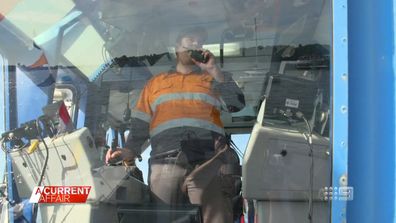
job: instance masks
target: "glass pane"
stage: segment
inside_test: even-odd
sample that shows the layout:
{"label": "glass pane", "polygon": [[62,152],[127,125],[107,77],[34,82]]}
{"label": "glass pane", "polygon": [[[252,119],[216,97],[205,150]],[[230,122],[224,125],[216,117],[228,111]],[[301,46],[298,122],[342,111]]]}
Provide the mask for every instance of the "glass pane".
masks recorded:
{"label": "glass pane", "polygon": [[[337,192],[331,185],[331,110],[330,79],[331,31],[330,0],[255,0],[153,1],[29,1],[14,1],[0,7],[0,42],[0,53],[4,60],[1,75],[5,87],[3,95],[8,97],[4,116],[9,132],[2,133],[4,151],[12,160],[12,172],[8,166],[4,182],[15,180],[18,195],[6,186],[7,197],[19,204],[25,204],[34,192],[39,203],[36,216],[38,222],[58,221],[77,222],[241,222],[311,222],[330,222],[330,192]],[[50,196],[38,186],[90,187],[86,202],[78,204],[72,203],[73,195],[55,189],[59,196]],[[3,202],[1,219],[13,217],[5,211],[9,202]]]}
{"label": "glass pane", "polygon": [[26,0],[22,1],[6,1],[2,3],[0,10],[0,14],[4,15],[9,21],[25,34],[32,39],[34,38],[54,25],[63,17],[74,7],[74,3],[71,1],[64,1],[44,0],[37,4],[37,2],[32,0]]}

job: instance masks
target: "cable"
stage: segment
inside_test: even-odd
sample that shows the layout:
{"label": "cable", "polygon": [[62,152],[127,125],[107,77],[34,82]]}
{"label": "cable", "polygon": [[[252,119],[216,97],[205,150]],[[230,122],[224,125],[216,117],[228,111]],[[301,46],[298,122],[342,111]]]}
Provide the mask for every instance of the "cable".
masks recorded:
{"label": "cable", "polygon": [[[28,143],[15,149],[16,146],[15,145],[13,149],[7,149],[6,145],[5,144],[5,140],[3,136],[0,140],[0,146],[3,151],[6,155],[6,156],[10,156],[8,154],[22,150],[24,148],[28,145]],[[4,197],[5,199],[12,207],[16,205],[16,204],[15,200],[10,200],[6,194],[1,190],[0,191],[0,196]],[[8,137],[13,137],[9,135]],[[9,179],[7,180],[12,180],[10,179]],[[9,171],[8,169],[7,171]]]}
{"label": "cable", "polygon": [[229,141],[231,145],[231,149],[232,147],[236,152],[240,158],[243,158],[243,153],[234,142],[231,138],[230,136]]}
{"label": "cable", "polygon": [[[22,149],[20,149],[9,151],[6,147],[4,143],[4,138],[1,138],[0,141],[0,146],[7,156],[8,156],[9,153],[14,152],[21,150]],[[12,207],[15,206],[16,202],[14,200],[10,200],[6,194],[1,190],[0,191],[0,196],[4,197],[5,199]],[[24,148],[23,146],[22,148]]]}
{"label": "cable", "polygon": [[[39,124],[39,122],[41,117],[38,117],[35,122],[37,130],[39,139],[42,141],[46,149],[46,156],[39,180],[38,185],[39,186],[41,185],[44,178],[44,176],[45,170],[48,164],[49,154],[49,149],[47,145],[42,136],[42,130]],[[24,142],[20,139],[16,138],[13,137],[13,133],[11,133],[7,136],[8,138],[9,139],[5,139],[3,136],[0,140],[0,146],[3,151],[7,154],[19,151],[25,148],[29,143],[25,143],[24,145],[20,146],[16,146],[14,145],[12,149],[7,149],[5,142],[7,140],[19,140],[22,142]],[[10,203],[13,207],[15,205],[15,201],[10,201],[8,197],[4,194],[4,192],[0,190],[0,196],[1,196],[5,197],[6,201]],[[33,207],[33,217],[35,218],[37,215],[38,208],[38,204],[34,204]]]}
{"label": "cable", "polygon": [[313,209],[313,190],[314,184],[313,186],[314,170],[314,158],[313,154],[312,135],[312,130],[311,126],[307,120],[304,116],[302,112],[298,111],[297,113],[296,111],[296,117],[301,119],[304,120],[305,123],[308,131],[308,136],[306,137],[309,148],[309,156],[311,157],[310,174],[310,188],[308,214],[308,219],[310,223],[312,223]]}
{"label": "cable", "polygon": [[43,142],[43,144],[45,147],[46,151],[46,155],[42,170],[40,176],[39,181],[37,186],[40,186],[42,183],[44,176],[45,170],[48,164],[49,154],[49,149],[43,137],[42,138],[42,133],[41,129],[39,125],[39,117],[36,121],[36,125],[38,132],[39,139]]}
{"label": "cable", "polygon": [[280,108],[279,113],[281,116],[282,117],[283,117],[288,124],[288,125],[292,126],[293,122],[292,124],[292,118],[291,120],[292,113],[289,111],[285,111],[281,109]]}
{"label": "cable", "polygon": [[107,71],[108,70],[110,70],[113,74],[117,74],[110,68],[113,68],[114,66],[115,60],[110,57],[107,52],[105,46],[105,44],[102,45],[101,54],[103,62],[103,64],[99,71],[97,73],[95,78],[96,80],[97,76],[101,75]]}
{"label": "cable", "polygon": [[[9,149],[7,149],[7,146],[5,144],[5,139],[3,138],[0,140],[1,148],[2,149],[4,153],[12,153],[20,151],[29,145],[29,143],[26,143],[23,145],[22,146],[14,145],[13,148]],[[12,137],[14,136],[8,136],[8,138]],[[19,139],[22,143],[23,141]]]}
{"label": "cable", "polygon": [[227,143],[230,147],[230,149],[234,150],[238,157],[242,159],[243,157],[243,153],[234,142],[231,137],[231,134],[226,134]]}
{"label": "cable", "polygon": [[[38,132],[38,136],[41,141],[42,141],[46,151],[46,155],[42,170],[41,171],[40,177],[37,186],[40,186],[42,183],[47,165],[48,165],[49,155],[49,149],[42,135],[42,132],[39,124],[40,118],[40,117],[36,119],[36,127]],[[38,210],[38,204],[36,203],[34,204],[33,205],[33,219],[36,219]]]}
{"label": "cable", "polygon": [[2,198],[3,196],[5,200],[12,206],[16,205],[15,204],[15,201],[13,201],[9,200],[8,196],[1,190],[0,191],[0,195]]}

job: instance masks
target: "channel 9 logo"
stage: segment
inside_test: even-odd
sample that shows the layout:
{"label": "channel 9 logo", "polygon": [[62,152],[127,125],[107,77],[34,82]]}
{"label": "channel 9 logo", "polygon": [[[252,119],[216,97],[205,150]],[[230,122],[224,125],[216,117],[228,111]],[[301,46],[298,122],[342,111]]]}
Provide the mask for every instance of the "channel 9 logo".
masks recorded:
{"label": "channel 9 logo", "polygon": [[320,192],[322,200],[328,201],[330,200],[349,201],[353,200],[353,195],[354,191],[353,187],[345,186],[341,186],[339,187],[326,187],[322,188]]}

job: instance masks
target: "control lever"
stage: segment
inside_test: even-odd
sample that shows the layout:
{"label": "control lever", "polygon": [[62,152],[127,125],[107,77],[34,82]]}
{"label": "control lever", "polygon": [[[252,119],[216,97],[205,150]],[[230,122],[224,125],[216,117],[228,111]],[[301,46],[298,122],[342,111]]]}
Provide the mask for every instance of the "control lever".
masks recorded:
{"label": "control lever", "polygon": [[127,103],[126,107],[123,114],[123,120],[126,122],[130,120],[131,118],[131,109],[129,107],[129,103]]}
{"label": "control lever", "polygon": [[[123,114],[123,119],[126,123],[127,122],[131,119],[131,115],[130,102],[129,104],[130,100],[130,94],[128,91],[127,104],[126,102],[126,107]],[[131,82],[131,78],[130,76],[130,80]]]}
{"label": "control lever", "polygon": [[111,146],[110,149],[114,151],[118,146],[118,130],[114,130],[114,135],[115,135],[113,139],[112,140]]}
{"label": "control lever", "polygon": [[[111,147],[109,149],[113,151],[117,150],[119,138],[119,132],[118,130],[114,130],[114,138],[112,140]],[[109,165],[113,166],[117,166],[122,165],[122,161],[123,161],[120,157],[119,159],[109,162]],[[141,155],[137,155],[136,157],[141,163],[142,159]],[[122,141],[125,142],[124,138],[123,140],[124,131],[121,131],[122,136]]]}
{"label": "control lever", "polygon": [[[118,130],[114,130],[114,138],[112,140],[111,145],[109,149],[113,152],[116,151],[116,150],[118,146],[118,134],[119,134]],[[115,160],[111,160],[111,162],[109,159],[109,165],[112,166],[118,166],[122,164],[122,158],[120,157]]]}

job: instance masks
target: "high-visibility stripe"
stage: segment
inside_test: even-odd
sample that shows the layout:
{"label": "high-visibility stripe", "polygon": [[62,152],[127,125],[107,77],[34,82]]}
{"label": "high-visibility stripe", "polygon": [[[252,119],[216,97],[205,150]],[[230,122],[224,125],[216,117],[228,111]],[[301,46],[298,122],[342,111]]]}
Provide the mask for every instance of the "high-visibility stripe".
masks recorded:
{"label": "high-visibility stripe", "polygon": [[150,135],[154,136],[161,132],[170,129],[184,126],[205,129],[224,135],[224,128],[220,117],[221,109],[221,102],[216,93],[212,91],[212,85],[213,77],[208,74],[176,74],[159,75],[150,80],[143,90],[137,103],[136,110],[142,113],[135,113],[134,117],[144,120],[150,124]]}
{"label": "high-visibility stripe", "polygon": [[164,131],[172,128],[181,127],[195,127],[203,129],[206,129],[210,131],[216,132],[223,135],[225,134],[224,129],[210,122],[204,120],[189,118],[180,118],[182,119],[177,119],[165,122],[165,123],[159,125],[155,128],[151,130],[150,131],[150,136],[152,137]]}
{"label": "high-visibility stripe", "polygon": [[153,129],[166,122],[173,120],[185,118],[189,118],[203,120],[214,124],[222,128],[223,124],[220,118],[220,110],[216,109],[214,106],[199,100],[172,100],[160,104],[156,107],[156,111],[153,115],[150,125],[150,128]]}
{"label": "high-visibility stripe", "polygon": [[150,106],[152,111],[155,112],[157,106],[162,103],[169,101],[176,100],[199,100],[212,105],[216,107],[219,110],[221,110],[221,102],[217,99],[210,95],[203,93],[188,93],[185,92],[181,93],[175,93],[165,94],[158,97],[156,99]]}
{"label": "high-visibility stripe", "polygon": [[148,123],[151,121],[151,116],[143,112],[139,111],[135,109],[134,109],[131,114],[132,119],[133,118],[136,118],[144,121]]}

